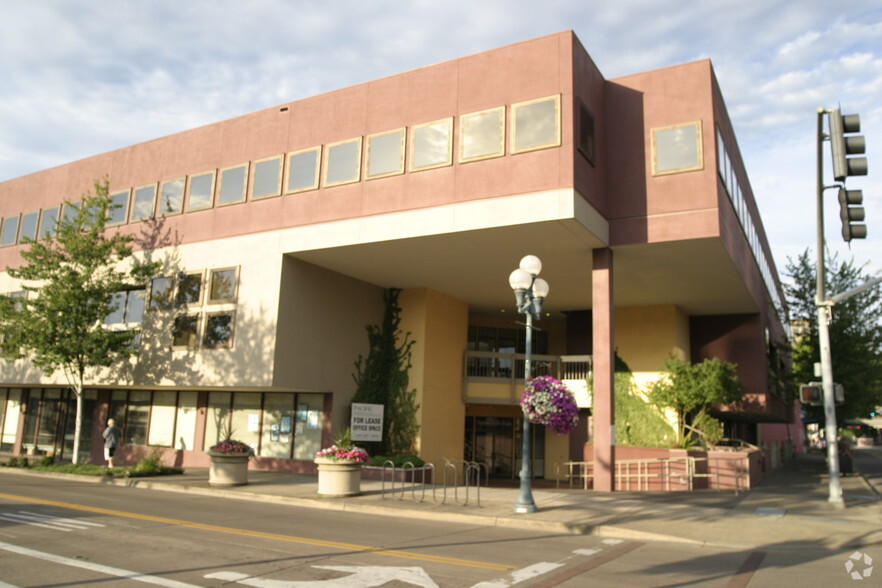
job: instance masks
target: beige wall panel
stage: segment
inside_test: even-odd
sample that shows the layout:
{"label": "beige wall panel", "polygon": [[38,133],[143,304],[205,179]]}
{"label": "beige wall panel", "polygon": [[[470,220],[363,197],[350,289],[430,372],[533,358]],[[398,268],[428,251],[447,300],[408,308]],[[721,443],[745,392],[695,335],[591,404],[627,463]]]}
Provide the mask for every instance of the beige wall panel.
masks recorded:
{"label": "beige wall panel", "polygon": [[369,351],[366,326],[380,324],[383,316],[383,289],[289,257],[284,257],[279,305],[279,319],[276,338],[274,387],[306,391],[333,393],[333,432],[339,432],[349,424],[345,421],[355,386],[352,376],[355,371],[354,364],[360,355],[366,357]]}
{"label": "beige wall panel", "polygon": [[463,354],[466,345],[468,321],[468,308],[466,304],[435,291],[424,289],[411,289],[402,292],[399,300],[402,311],[401,332],[411,332],[414,343],[412,350],[412,366],[409,387],[417,390],[417,400],[420,405],[419,420],[421,427],[419,434],[420,456],[429,462],[443,457],[461,459],[463,453],[465,406],[461,399]]}
{"label": "beige wall panel", "polygon": [[657,372],[663,369],[664,361],[674,354],[683,359],[689,359],[688,318],[680,310],[673,306],[659,306],[657,307],[619,308],[615,310],[615,335],[617,351],[619,355],[629,366],[634,373]]}

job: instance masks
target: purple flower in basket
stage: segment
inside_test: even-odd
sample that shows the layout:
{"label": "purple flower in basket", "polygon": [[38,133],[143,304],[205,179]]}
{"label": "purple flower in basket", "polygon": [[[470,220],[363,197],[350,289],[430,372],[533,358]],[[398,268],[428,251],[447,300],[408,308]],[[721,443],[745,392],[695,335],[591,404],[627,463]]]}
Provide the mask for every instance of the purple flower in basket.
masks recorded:
{"label": "purple flower in basket", "polygon": [[538,376],[529,380],[523,393],[520,404],[526,418],[532,423],[545,425],[549,429],[558,434],[566,434],[572,431],[578,422],[578,407],[571,391],[560,381],[549,376]]}

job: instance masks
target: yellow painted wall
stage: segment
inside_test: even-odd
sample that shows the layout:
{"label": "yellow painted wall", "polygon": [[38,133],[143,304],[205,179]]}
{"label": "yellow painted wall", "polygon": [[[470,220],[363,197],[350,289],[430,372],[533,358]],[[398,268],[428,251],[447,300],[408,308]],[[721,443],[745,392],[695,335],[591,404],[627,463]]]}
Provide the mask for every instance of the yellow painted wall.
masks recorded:
{"label": "yellow painted wall", "polygon": [[650,307],[639,307],[617,308],[615,312],[615,344],[619,355],[629,366],[634,373],[643,372],[658,372],[663,369],[665,360],[674,355],[685,360],[689,360],[689,320],[687,315],[675,306],[654,306]]}
{"label": "yellow painted wall", "polygon": [[417,391],[417,401],[420,406],[418,417],[420,428],[418,439],[418,450],[420,457],[431,462],[443,457],[461,459],[463,454],[465,407],[462,398],[463,355],[467,340],[468,304],[430,289],[409,289],[401,292],[399,299],[401,310],[401,333],[410,332],[413,342],[409,386]]}

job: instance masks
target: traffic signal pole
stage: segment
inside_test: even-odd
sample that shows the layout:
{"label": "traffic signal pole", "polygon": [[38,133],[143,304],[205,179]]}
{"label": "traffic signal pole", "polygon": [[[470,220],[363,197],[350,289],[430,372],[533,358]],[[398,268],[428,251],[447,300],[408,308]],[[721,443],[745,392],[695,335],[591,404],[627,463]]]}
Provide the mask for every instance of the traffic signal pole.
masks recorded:
{"label": "traffic signal pole", "polygon": [[837,508],[844,508],[844,503],[839,472],[838,439],[838,428],[836,419],[832,361],[829,332],[832,306],[826,295],[824,220],[823,209],[823,195],[825,188],[823,178],[823,147],[825,138],[823,121],[827,110],[819,107],[817,121],[817,257],[816,282],[816,301],[821,365],[827,458],[829,478],[829,494],[828,501]]}

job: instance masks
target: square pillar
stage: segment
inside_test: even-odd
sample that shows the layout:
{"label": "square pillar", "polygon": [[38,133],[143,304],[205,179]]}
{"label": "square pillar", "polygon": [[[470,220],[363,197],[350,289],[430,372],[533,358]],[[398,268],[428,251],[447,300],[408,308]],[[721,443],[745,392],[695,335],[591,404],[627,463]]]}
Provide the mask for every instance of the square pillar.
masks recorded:
{"label": "square pillar", "polygon": [[595,491],[610,492],[615,490],[614,373],[614,352],[615,348],[613,302],[613,255],[610,248],[593,249],[592,292],[593,391],[593,409],[594,487]]}

